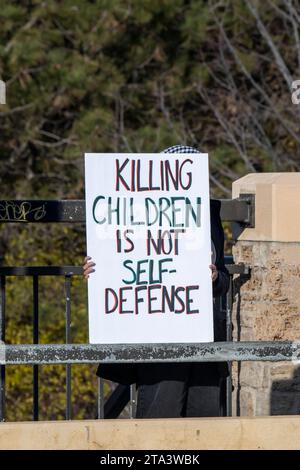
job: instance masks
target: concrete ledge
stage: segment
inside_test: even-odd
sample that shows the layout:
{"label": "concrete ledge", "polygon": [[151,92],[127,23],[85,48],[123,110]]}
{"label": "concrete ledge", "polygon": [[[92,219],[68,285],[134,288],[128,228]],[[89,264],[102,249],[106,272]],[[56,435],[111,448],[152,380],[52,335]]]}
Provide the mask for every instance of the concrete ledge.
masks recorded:
{"label": "concrete ledge", "polygon": [[40,450],[55,449],[59,450],[70,449],[95,450],[134,450],[138,449],[149,450],[168,450],[172,449],[179,450],[242,449],[300,449],[300,416],[282,416],[276,417],[241,418],[195,418],[173,419],[135,420],[56,421],[52,422],[0,423],[0,449],[10,450],[29,449]]}

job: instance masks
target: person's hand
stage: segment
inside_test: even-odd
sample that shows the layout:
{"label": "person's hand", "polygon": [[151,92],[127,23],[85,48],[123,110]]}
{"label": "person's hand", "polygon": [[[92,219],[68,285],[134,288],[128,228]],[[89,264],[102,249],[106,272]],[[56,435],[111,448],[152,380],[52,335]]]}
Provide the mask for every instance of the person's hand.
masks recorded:
{"label": "person's hand", "polygon": [[84,260],[83,271],[83,275],[85,279],[88,279],[90,274],[96,271],[92,268],[96,265],[95,264],[92,260],[90,256],[86,256]]}
{"label": "person's hand", "polygon": [[217,280],[218,276],[218,271],[216,265],[212,264],[210,265],[209,266],[212,272],[211,277],[213,282]]}

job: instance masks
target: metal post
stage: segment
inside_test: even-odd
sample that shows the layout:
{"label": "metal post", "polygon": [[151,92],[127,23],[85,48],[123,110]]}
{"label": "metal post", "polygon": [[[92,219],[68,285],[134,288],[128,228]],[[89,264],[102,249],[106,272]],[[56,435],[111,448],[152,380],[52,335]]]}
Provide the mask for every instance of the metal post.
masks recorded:
{"label": "metal post", "polygon": [[[230,280],[229,289],[226,296],[226,341],[231,342],[232,340],[232,317],[233,295],[233,275],[231,275]],[[229,374],[226,380],[226,416],[232,416],[232,363],[230,360],[228,363]]]}
{"label": "metal post", "polygon": [[137,395],[137,391],[135,383],[130,386],[130,418],[134,418],[136,417],[136,413]]}
{"label": "metal post", "polygon": [[[38,306],[39,300],[38,296],[39,294],[39,279],[37,275],[32,276],[33,284],[33,344],[39,344],[39,304]],[[39,416],[39,365],[33,365],[33,420],[38,422]]]}
{"label": "metal post", "polygon": [[97,419],[104,419],[104,382],[102,378],[98,376],[97,381],[98,386],[97,401]]}
{"label": "metal post", "polygon": [[[5,287],[6,279],[4,275],[0,275],[0,297],[1,295],[0,304],[0,339],[3,344],[5,341]],[[0,370],[0,421],[5,421],[5,365],[1,365]]]}
{"label": "metal post", "polygon": [[[71,343],[71,276],[66,275],[65,278],[65,286],[66,306],[65,323],[66,331],[65,335],[66,339],[66,344]],[[67,364],[66,367],[66,420],[71,420],[71,364]]]}

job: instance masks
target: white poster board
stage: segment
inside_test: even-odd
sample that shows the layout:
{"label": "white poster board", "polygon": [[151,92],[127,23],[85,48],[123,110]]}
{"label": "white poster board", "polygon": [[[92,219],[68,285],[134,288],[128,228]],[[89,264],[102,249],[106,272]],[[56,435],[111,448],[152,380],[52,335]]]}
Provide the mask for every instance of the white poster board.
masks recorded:
{"label": "white poster board", "polygon": [[213,309],[212,305],[211,252],[208,154],[102,154],[85,154],[86,217],[87,231],[87,253],[96,264],[95,272],[91,274],[88,283],[89,333],[91,343],[184,343],[213,341]]}

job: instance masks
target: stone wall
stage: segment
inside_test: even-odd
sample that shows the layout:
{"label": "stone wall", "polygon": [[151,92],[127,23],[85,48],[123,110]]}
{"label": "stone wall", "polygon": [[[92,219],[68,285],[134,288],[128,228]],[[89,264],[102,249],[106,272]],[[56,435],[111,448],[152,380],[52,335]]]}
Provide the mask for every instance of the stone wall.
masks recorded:
{"label": "stone wall", "polygon": [[[234,256],[235,262],[244,262],[251,267],[251,277],[243,284],[237,282],[233,312],[234,326],[234,340],[250,341],[255,340],[300,340],[300,243],[262,242],[248,242],[244,241],[238,243],[234,248]],[[241,364],[239,370],[235,366],[234,381],[235,390],[234,397],[234,407],[237,412],[239,407],[241,415],[300,414],[300,367],[289,363],[281,363],[250,362]]]}
{"label": "stone wall", "polygon": [[[246,229],[239,238],[233,250],[235,263],[243,262],[251,267],[251,275],[249,279],[235,279],[235,300],[233,308],[234,340],[248,341],[261,340],[300,340],[300,213],[295,206],[300,199],[300,174],[292,174],[298,177],[298,185],[299,199],[294,203],[296,180],[292,185],[290,198],[287,197],[287,184],[284,183],[286,173],[272,180],[267,173],[265,181],[260,174],[258,183],[253,183],[257,175],[247,175],[248,183],[243,179],[234,184],[234,197],[243,192],[252,192],[256,194],[256,220],[255,229]],[[300,364],[288,362],[269,363],[263,362],[245,362],[233,365],[233,414],[245,416],[295,414],[300,414]],[[285,208],[281,199],[281,185],[284,192]],[[280,221],[285,219],[285,224],[282,228]],[[289,226],[286,225],[286,218],[290,219]],[[285,217],[280,217],[283,209]],[[261,183],[264,187],[260,188]]]}

